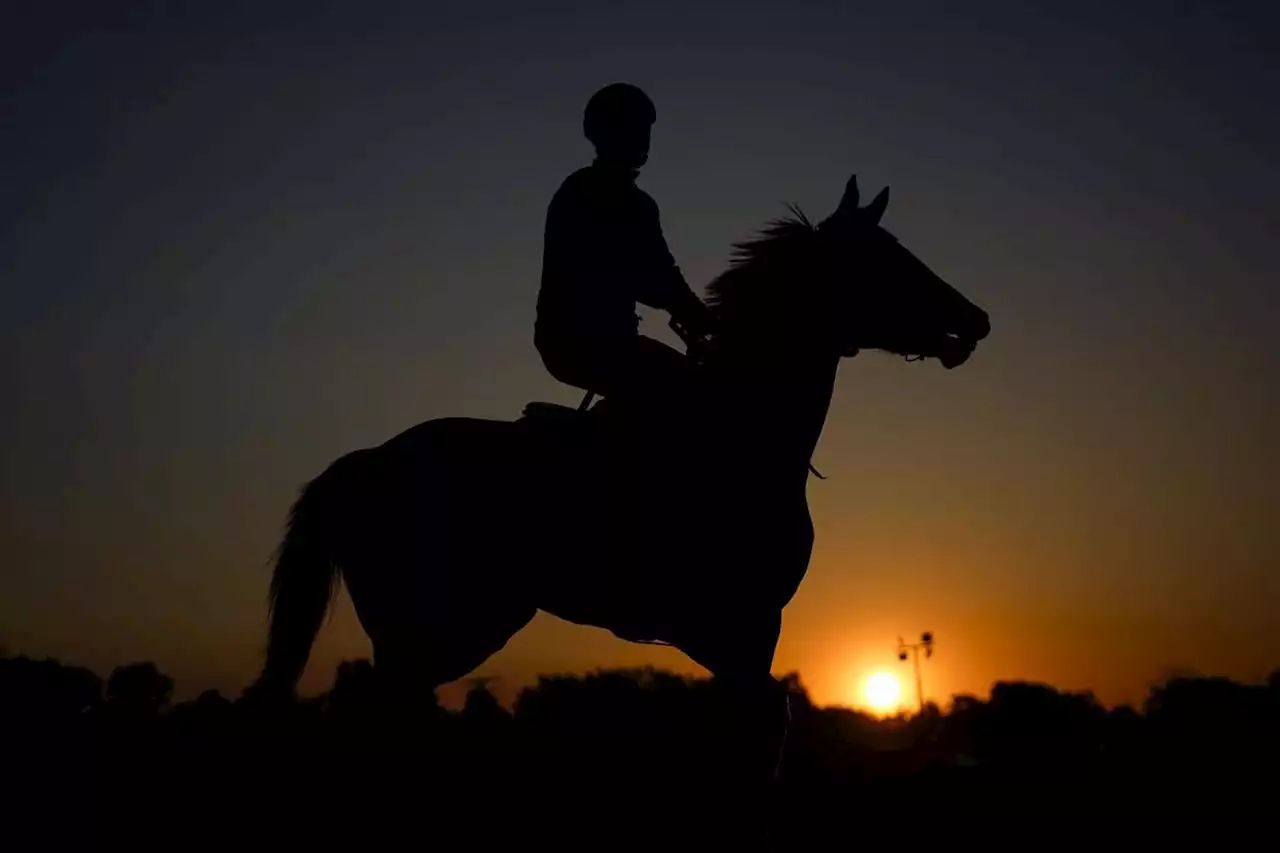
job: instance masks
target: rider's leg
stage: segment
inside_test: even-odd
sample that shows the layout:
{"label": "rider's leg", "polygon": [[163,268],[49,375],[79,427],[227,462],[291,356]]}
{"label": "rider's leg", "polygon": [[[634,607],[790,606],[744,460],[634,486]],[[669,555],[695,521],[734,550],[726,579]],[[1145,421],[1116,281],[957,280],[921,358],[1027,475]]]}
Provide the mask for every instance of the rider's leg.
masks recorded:
{"label": "rider's leg", "polygon": [[662,418],[673,414],[678,421],[680,413],[686,411],[694,398],[696,377],[694,365],[685,355],[661,342],[642,335],[637,335],[626,350],[618,371],[621,384],[625,385],[621,392],[647,413]]}
{"label": "rider's leg", "polygon": [[596,360],[583,356],[577,349],[562,345],[555,346],[539,341],[538,351],[544,365],[553,378],[568,385],[587,391],[603,392],[593,386],[599,384],[592,368]]}

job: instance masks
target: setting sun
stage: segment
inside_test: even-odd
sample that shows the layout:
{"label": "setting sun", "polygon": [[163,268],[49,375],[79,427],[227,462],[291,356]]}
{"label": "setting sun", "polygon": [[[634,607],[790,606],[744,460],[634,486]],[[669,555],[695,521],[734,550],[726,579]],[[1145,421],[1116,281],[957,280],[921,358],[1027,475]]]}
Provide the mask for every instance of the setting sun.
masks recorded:
{"label": "setting sun", "polygon": [[868,676],[864,684],[863,692],[866,703],[875,711],[884,712],[890,711],[898,706],[901,694],[901,686],[897,677],[891,673],[883,672],[877,672]]}

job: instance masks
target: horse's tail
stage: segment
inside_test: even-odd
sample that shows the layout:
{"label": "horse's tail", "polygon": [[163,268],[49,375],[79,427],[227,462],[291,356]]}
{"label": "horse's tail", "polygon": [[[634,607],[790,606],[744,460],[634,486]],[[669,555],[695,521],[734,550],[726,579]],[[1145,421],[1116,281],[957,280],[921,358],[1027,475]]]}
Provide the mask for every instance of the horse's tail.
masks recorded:
{"label": "horse's tail", "polygon": [[300,680],[323,620],[340,581],[341,569],[335,557],[335,532],[338,528],[350,483],[346,474],[352,457],[345,457],[336,462],[304,488],[290,510],[284,537],[274,556],[275,565],[269,589],[269,630],[265,665],[254,689],[271,694],[292,694]]}

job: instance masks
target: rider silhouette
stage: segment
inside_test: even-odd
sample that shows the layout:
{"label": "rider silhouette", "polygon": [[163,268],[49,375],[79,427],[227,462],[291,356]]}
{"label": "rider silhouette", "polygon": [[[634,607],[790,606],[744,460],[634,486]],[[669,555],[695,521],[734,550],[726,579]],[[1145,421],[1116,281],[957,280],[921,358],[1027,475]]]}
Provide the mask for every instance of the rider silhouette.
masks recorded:
{"label": "rider silhouette", "polygon": [[647,162],[651,127],[657,117],[654,105],[642,89],[617,82],[594,93],[585,108],[582,130],[597,150],[594,162],[567,177],[552,199],[547,211],[541,284],[538,297],[534,341],[546,368],[559,381],[604,396],[610,403],[647,410],[673,402],[692,390],[692,361],[678,351],[638,332],[637,302],[669,312],[672,326],[687,339],[703,340],[711,330],[711,313],[686,283],[667,246],[655,201],[635,184],[639,169]]}

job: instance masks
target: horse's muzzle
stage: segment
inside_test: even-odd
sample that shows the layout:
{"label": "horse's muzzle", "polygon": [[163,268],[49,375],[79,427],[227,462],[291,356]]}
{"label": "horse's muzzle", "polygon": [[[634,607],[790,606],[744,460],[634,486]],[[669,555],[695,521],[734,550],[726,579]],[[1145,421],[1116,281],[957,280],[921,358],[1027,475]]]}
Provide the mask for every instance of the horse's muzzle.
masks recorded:
{"label": "horse's muzzle", "polygon": [[955,338],[949,338],[941,348],[937,356],[945,368],[952,369],[965,363],[972,354],[978,341]]}

